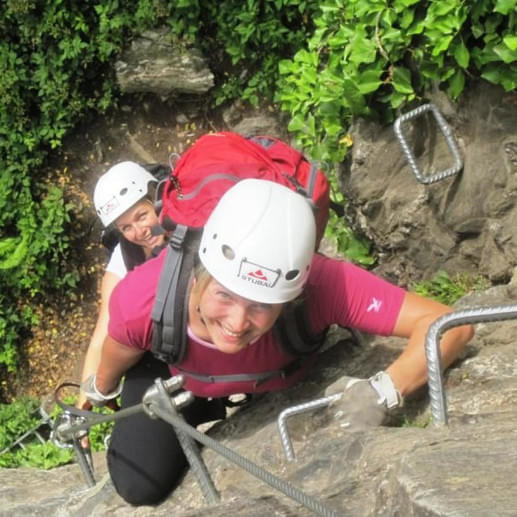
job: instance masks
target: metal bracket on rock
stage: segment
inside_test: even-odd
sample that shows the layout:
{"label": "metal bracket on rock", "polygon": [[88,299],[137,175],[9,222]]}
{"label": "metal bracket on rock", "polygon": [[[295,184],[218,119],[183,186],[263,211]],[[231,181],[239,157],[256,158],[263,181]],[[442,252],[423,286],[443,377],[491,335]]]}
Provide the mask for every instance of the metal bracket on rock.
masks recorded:
{"label": "metal bracket on rock", "polygon": [[[453,175],[457,174],[463,167],[463,161],[451,130],[444,118],[436,106],[432,104],[428,104],[419,107],[397,118],[394,124],[394,132],[402,148],[404,154],[416,178],[420,183],[427,184],[434,183]],[[418,117],[427,111],[431,111],[445,139],[454,160],[454,165],[447,169],[428,175],[424,175],[418,166],[416,158],[411,150],[406,138],[402,131],[402,123]]]}
{"label": "metal bracket on rock", "polygon": [[342,393],[339,393],[310,401],[290,407],[282,411],[278,416],[277,423],[283,448],[286,456],[287,461],[294,461],[294,451],[287,427],[287,419],[292,416],[324,407],[328,405],[332,402],[342,397]]}
{"label": "metal bracket on rock", "polygon": [[443,378],[440,345],[440,337],[446,330],[463,325],[487,322],[501,321],[511,319],[517,319],[517,304],[496,306],[472,308],[460,310],[445,314],[431,324],[425,338],[425,351],[427,360],[429,393],[432,417],[434,426],[448,425],[446,401],[443,385]]}

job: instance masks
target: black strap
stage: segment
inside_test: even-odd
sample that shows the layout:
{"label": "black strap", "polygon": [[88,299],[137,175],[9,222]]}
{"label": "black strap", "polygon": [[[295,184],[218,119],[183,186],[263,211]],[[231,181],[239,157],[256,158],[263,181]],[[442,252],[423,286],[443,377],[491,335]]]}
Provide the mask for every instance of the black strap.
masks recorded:
{"label": "black strap", "polygon": [[189,291],[190,282],[195,262],[195,251],[198,245],[199,233],[182,225],[177,225],[171,236],[159,280],[151,317],[154,324],[151,350],[154,355],[168,364],[175,364],[181,361],[185,353],[187,342],[187,334]]}
{"label": "black strap", "polygon": [[301,367],[304,362],[300,359],[296,359],[283,368],[281,369],[263,372],[220,375],[211,375],[192,372],[184,369],[177,366],[178,370],[184,375],[192,378],[196,380],[208,383],[221,383],[242,382],[255,381],[255,387],[275,377],[287,378]]}
{"label": "black strap", "polygon": [[165,361],[167,357],[175,355],[173,336],[174,333],[175,315],[171,309],[177,289],[183,257],[183,244],[187,231],[187,227],[182,225],[177,225],[170,239],[165,258],[160,275],[153,307],[151,314],[151,318],[154,323],[152,347],[153,354]]}
{"label": "black strap", "polygon": [[317,334],[312,331],[308,324],[307,308],[305,300],[303,300],[289,305],[284,309],[275,323],[273,330],[275,337],[285,352],[295,357],[313,355],[323,344],[327,334],[328,328]]}

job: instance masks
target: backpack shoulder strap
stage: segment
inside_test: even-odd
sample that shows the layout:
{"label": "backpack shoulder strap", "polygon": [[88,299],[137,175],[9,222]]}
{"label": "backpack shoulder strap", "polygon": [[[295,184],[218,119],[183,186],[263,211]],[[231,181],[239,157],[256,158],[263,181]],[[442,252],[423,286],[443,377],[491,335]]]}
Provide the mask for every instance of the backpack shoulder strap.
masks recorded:
{"label": "backpack shoulder strap", "polygon": [[161,271],[151,317],[153,324],[153,333],[151,350],[154,355],[168,364],[174,364],[181,361],[184,355],[187,341],[188,301],[188,293],[191,276],[194,267],[195,253],[186,243],[187,239],[187,233],[192,230],[182,225],[177,225],[171,236],[167,249],[165,260]]}
{"label": "backpack shoulder strap", "polygon": [[302,300],[291,304],[283,310],[280,316],[275,323],[273,330],[275,336],[284,351],[295,357],[301,357],[313,354],[323,346],[329,328],[317,334],[310,329],[308,322],[306,302]]}

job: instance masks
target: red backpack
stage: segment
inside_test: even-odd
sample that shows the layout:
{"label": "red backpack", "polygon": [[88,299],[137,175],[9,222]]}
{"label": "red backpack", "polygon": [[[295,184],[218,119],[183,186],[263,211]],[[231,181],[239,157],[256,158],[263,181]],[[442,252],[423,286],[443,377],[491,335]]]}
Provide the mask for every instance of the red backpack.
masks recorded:
{"label": "red backpack", "polygon": [[328,219],[329,209],[329,183],[323,173],[305,159],[303,154],[279,139],[268,137],[259,137],[247,138],[235,133],[221,132],[202,136],[196,141],[190,149],[183,154],[176,164],[163,190],[161,220],[165,226],[180,224],[195,228],[203,227],[208,217],[223,194],[239,180],[247,178],[265,179],[282,184],[312,199],[314,205],[317,224],[317,244],[321,240]]}
{"label": "red backpack", "polygon": [[[183,359],[187,341],[186,325],[187,321],[188,286],[196,255],[202,228],[211,212],[223,194],[239,180],[247,178],[265,179],[285,185],[312,200],[317,224],[317,247],[322,237],[329,214],[329,184],[327,178],[315,165],[308,162],[301,153],[279,139],[268,137],[257,137],[247,138],[228,131],[201,136],[180,158],[163,186],[160,218],[162,226],[170,235],[167,254],[162,270],[151,316],[154,323],[152,352],[170,364],[177,364]],[[322,343],[323,335],[313,336],[306,326],[304,314],[297,314],[297,325],[280,317],[277,327],[277,335],[287,351],[296,357],[311,353]]]}

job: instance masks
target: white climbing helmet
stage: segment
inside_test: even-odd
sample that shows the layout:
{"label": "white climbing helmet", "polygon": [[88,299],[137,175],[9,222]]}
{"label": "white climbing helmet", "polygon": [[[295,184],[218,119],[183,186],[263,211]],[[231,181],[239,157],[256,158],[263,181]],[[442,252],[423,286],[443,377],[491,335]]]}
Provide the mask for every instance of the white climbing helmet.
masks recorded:
{"label": "white climbing helmet", "polygon": [[295,298],[301,293],[308,276],[315,247],[316,229],[314,214],[307,199],[285,186],[266,180],[246,179],[239,182],[223,195],[206,222],[201,239],[199,252],[200,260],[208,272],[222,285],[231,291],[245,298],[262,303],[283,303]]}
{"label": "white climbing helmet", "polygon": [[96,211],[104,226],[106,227],[114,221],[127,210],[133,206],[133,205],[148,194],[148,186],[150,182],[157,182],[153,175],[141,166],[131,161],[125,161],[117,164],[110,168],[106,173],[101,176],[96,185],[93,198]]}

